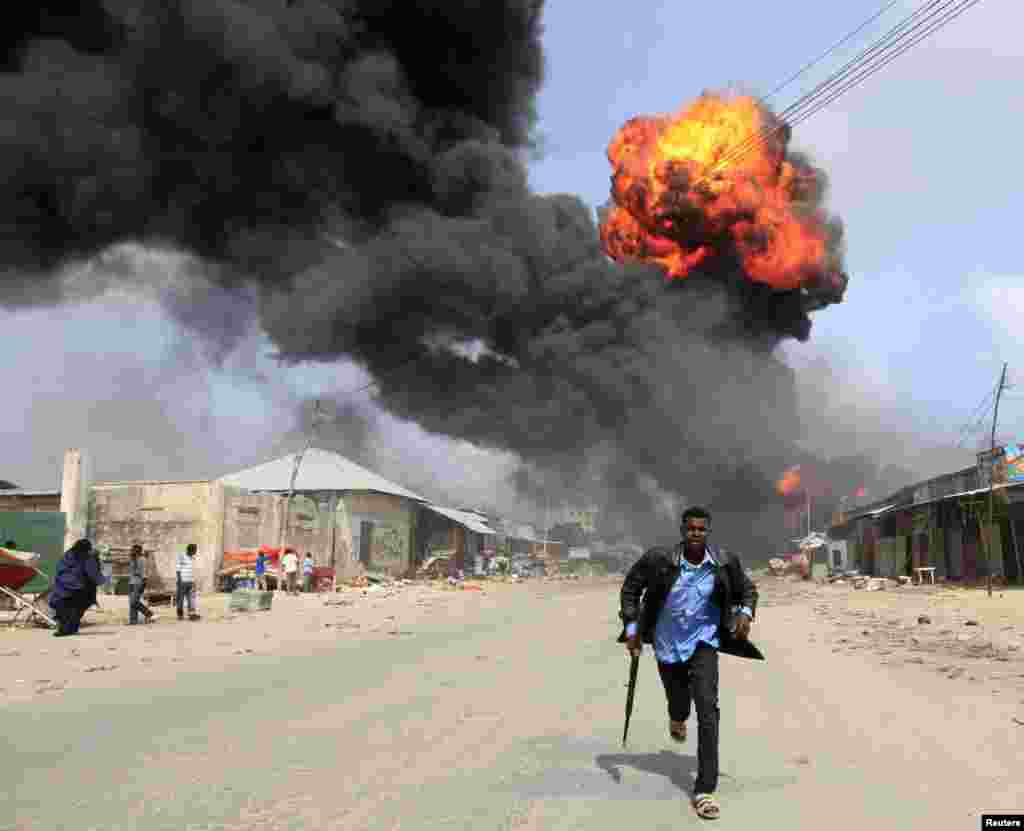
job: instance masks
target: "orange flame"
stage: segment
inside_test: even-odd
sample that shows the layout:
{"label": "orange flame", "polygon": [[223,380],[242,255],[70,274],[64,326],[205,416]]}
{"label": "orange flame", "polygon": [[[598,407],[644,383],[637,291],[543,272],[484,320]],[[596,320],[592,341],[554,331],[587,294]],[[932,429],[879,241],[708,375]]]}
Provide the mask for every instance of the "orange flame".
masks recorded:
{"label": "orange flame", "polygon": [[776,489],[779,494],[784,497],[792,496],[800,492],[803,486],[801,474],[801,467],[797,465],[786,470],[783,475],[776,484]]}
{"label": "orange flame", "polygon": [[661,265],[671,278],[684,278],[709,257],[735,251],[749,280],[787,291],[823,279],[838,286],[839,263],[828,253],[826,220],[818,205],[823,187],[816,170],[803,161],[786,158],[789,129],[757,101],[745,95],[727,99],[706,93],[674,117],[640,117],[629,120],[609,143],[607,154],[613,168],[612,197],[614,204],[601,225],[601,241],[608,256],[620,261],[636,259]]}

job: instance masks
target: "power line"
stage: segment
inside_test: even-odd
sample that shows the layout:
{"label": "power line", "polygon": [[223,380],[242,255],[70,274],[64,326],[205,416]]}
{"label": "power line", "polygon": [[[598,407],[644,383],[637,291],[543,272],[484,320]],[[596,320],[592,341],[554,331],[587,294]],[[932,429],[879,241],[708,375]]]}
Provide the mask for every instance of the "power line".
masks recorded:
{"label": "power line", "polygon": [[803,75],[862,31],[868,26],[883,15],[887,11],[899,2],[899,0],[892,0],[885,5],[851,31],[833,44],[817,57],[811,60],[795,73],[777,86],[769,93],[760,99],[764,103],[773,97]]}
{"label": "power line", "polygon": [[967,424],[972,423],[974,419],[985,417],[983,412],[979,417],[978,413],[984,408],[988,409],[986,405],[991,406],[991,401],[995,393],[995,388],[993,388],[983,398],[968,417]]}
{"label": "power line", "polygon": [[982,427],[991,409],[994,402],[995,390],[993,390],[986,396],[984,409],[976,417],[972,416],[965,425],[961,428],[957,445],[962,448],[969,438],[975,436]]}
{"label": "power line", "polygon": [[960,437],[956,446],[962,448],[968,438],[977,434],[980,429],[985,426],[988,416],[1001,395],[1005,398],[1004,392],[1007,387],[1005,379],[1001,378],[1000,382],[988,392],[982,400],[974,409],[959,432]]}
{"label": "power line", "polygon": [[[885,54],[884,58],[877,60],[824,100],[820,101],[813,110],[802,115],[793,122],[794,127],[831,103],[847,91],[878,72],[898,57],[958,17],[970,8],[978,4],[982,0],[961,0],[960,4],[948,3],[939,13],[946,12],[939,20],[923,22],[905,34],[913,37],[898,48]],[[895,42],[900,40],[906,35],[901,35]]]}
{"label": "power line", "polygon": [[[895,44],[915,31],[927,22],[927,15],[935,14],[942,3],[955,2],[959,0],[929,0],[886,32],[874,42],[816,86],[812,91],[784,110],[783,115],[792,115],[837,84],[841,83]],[[917,20],[921,15],[926,15],[925,19]]]}
{"label": "power line", "polygon": [[702,180],[719,168],[740,159],[773,135],[802,123],[842,95],[879,71],[894,59],[949,23],[965,11],[977,4],[982,0],[929,0],[812,90],[778,114],[779,123],[749,136],[724,155],[704,173]]}
{"label": "power line", "polygon": [[987,393],[971,412],[961,427],[958,433],[960,437],[956,446],[961,446],[966,437],[974,432],[979,421],[987,415],[988,410],[991,406],[992,400],[997,391],[993,388]]}
{"label": "power line", "polygon": [[[958,0],[929,0],[889,30],[873,43],[806,94],[778,114],[779,124],[762,130],[749,136],[725,155],[712,168],[733,162],[745,155],[761,142],[778,132],[793,126],[788,122],[797,116],[801,110],[811,105],[832,87],[847,80],[866,64],[875,59],[876,53],[889,47],[924,24],[929,19],[913,21],[925,13],[934,15],[942,3],[956,2]],[[829,98],[829,103],[835,98]]]}
{"label": "power line", "polygon": [[[787,127],[786,119],[791,114],[815,98],[821,91],[846,75],[882,44],[895,33],[905,26],[923,10],[919,8],[876,41],[874,45],[862,51],[850,61],[792,104],[777,114],[780,124],[765,128],[749,136],[729,151],[711,168],[710,172],[719,167],[737,160],[749,152],[758,144]],[[926,7],[931,5],[942,0],[930,0]]]}

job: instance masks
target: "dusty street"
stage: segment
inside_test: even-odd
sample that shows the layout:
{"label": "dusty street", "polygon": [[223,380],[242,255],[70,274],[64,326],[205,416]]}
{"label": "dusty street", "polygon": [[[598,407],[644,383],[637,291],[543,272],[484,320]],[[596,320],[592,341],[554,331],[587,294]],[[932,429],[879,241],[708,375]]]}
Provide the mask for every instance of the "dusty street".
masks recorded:
{"label": "dusty street", "polygon": [[[686,799],[695,769],[695,724],[683,747],[669,741],[663,697],[649,648],[644,655],[628,749],[620,748],[627,662],[616,636],[617,581],[490,584],[483,593],[412,586],[390,595],[339,594],[342,605],[325,606],[315,597],[277,598],[274,611],[136,628],[94,624],[78,638],[54,639],[44,631],[0,632],[0,719],[3,723],[0,829],[41,829],[450,829],[664,829],[701,826]],[[722,657],[722,817],[713,828],[977,829],[984,810],[1024,810],[1024,660],[992,636],[984,653],[972,654],[937,594],[920,593],[892,610],[895,597],[763,579],[761,608],[752,634],[769,658],[763,664]],[[1024,630],[1000,611],[976,627],[1020,638]],[[917,634],[919,607],[932,610],[931,641]],[[946,656],[938,632],[944,627],[964,652]]]}

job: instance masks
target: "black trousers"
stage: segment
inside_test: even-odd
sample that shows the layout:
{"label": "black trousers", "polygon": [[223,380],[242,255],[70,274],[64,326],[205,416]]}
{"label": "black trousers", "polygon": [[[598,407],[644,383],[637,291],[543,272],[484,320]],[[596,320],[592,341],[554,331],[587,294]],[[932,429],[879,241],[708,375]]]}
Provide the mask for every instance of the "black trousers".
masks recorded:
{"label": "black trousers", "polygon": [[177,616],[181,619],[184,615],[184,608],[187,602],[188,611],[190,616],[195,614],[195,604],[194,583],[190,581],[188,582],[179,581],[177,584],[176,603]]}
{"label": "black trousers", "polygon": [[78,633],[82,619],[87,608],[83,598],[72,597],[67,599],[58,606],[53,608],[54,614],[58,624],[58,633],[62,635],[72,635]]}
{"label": "black trousers", "polygon": [[147,619],[153,616],[152,612],[142,601],[144,589],[144,585],[133,585],[130,587],[129,604],[129,623],[134,624],[138,622],[138,616],[140,611]]}
{"label": "black trousers", "polygon": [[701,642],[688,661],[668,664],[658,662],[658,669],[666,694],[670,719],[674,721],[686,721],[690,716],[692,706],[696,708],[698,727],[698,772],[695,784],[695,793],[712,793],[717,789],[719,774],[719,732],[720,714],[718,694],[719,668],[718,650]]}

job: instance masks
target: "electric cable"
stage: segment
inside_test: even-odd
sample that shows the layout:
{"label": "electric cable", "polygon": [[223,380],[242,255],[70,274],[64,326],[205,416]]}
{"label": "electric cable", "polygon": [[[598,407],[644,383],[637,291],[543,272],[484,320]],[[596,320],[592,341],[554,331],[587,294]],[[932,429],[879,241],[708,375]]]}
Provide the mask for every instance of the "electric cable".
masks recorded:
{"label": "electric cable", "polygon": [[947,25],[982,0],[929,0],[809,92],[778,114],[779,123],[747,137],[712,164],[699,181],[705,179],[719,168],[737,161],[775,134],[800,124],[885,67],[892,61],[935,32]]}

